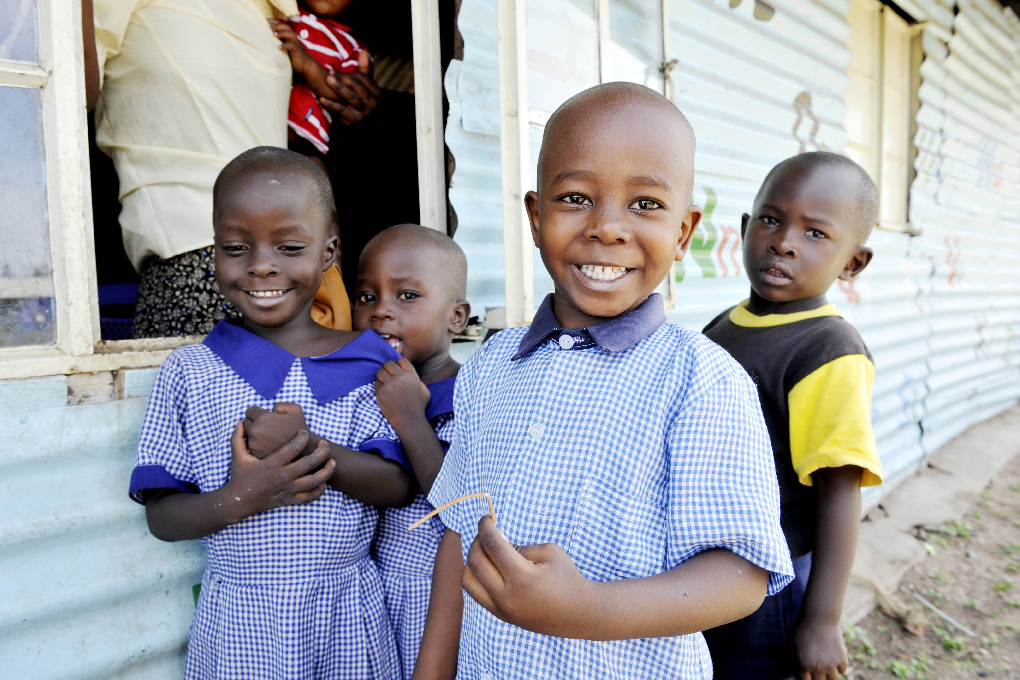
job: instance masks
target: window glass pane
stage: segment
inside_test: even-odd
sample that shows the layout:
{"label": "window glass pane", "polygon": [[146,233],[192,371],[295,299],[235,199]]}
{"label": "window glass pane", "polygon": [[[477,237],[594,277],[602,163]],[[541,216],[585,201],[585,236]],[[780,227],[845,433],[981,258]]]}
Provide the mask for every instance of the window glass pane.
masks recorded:
{"label": "window glass pane", "polygon": [[607,81],[629,81],[643,84],[659,92],[663,92],[663,80],[660,68],[663,57],[662,0],[609,0],[610,12],[610,42],[606,67]]}
{"label": "window glass pane", "polygon": [[50,248],[45,155],[42,119],[41,90],[0,86],[0,160],[0,238],[0,325],[0,346],[38,345],[54,343],[54,310],[52,264]]}
{"label": "window glass pane", "polygon": [[529,106],[549,114],[572,95],[599,83],[598,33],[594,0],[528,0],[526,5],[528,50],[527,57]]}
{"label": "window glass pane", "polygon": [[38,49],[38,31],[37,0],[0,0],[0,59],[6,59],[24,61],[35,63],[39,62]]}

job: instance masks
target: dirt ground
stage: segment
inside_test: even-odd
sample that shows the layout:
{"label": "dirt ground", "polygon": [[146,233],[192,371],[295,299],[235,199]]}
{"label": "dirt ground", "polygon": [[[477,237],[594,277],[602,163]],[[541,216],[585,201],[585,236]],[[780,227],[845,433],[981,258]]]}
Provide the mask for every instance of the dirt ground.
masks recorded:
{"label": "dirt ground", "polygon": [[[846,674],[847,680],[874,680],[891,677],[931,680],[984,677],[1020,679],[1020,457],[1011,462],[988,487],[966,515],[951,525],[917,527],[916,534],[929,554],[925,561],[906,574],[895,596],[927,619],[921,638],[903,630],[898,621],[876,610],[845,633],[851,664]],[[917,594],[976,635],[972,637],[918,602]]]}

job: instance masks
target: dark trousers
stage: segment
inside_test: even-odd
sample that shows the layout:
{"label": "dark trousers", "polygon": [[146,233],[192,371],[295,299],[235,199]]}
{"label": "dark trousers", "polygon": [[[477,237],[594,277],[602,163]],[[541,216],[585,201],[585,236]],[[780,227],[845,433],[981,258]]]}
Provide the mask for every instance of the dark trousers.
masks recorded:
{"label": "dark trousers", "polygon": [[777,594],[766,597],[760,608],[748,617],[704,632],[713,661],[715,680],[782,680],[797,676],[799,670],[793,642],[794,627],[797,622],[811,569],[811,553],[793,560],[795,580]]}

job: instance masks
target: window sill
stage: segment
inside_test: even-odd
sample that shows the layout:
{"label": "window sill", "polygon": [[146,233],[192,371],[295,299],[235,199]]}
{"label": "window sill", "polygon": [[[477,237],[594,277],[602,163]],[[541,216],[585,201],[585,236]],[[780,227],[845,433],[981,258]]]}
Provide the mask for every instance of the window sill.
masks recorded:
{"label": "window sill", "polygon": [[115,341],[95,343],[95,353],[77,356],[65,353],[55,347],[35,348],[16,348],[0,352],[0,380],[17,380],[59,375],[68,375],[120,370],[158,367],[172,350],[183,345],[201,342],[202,336],[181,337]]}

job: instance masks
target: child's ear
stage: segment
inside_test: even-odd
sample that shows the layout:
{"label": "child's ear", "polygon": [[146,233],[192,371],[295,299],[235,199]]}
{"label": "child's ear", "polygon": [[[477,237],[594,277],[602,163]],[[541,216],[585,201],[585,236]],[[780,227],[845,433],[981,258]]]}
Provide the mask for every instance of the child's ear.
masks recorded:
{"label": "child's ear", "polygon": [[453,305],[450,323],[447,330],[454,335],[461,333],[466,327],[470,318],[470,314],[471,308],[470,303],[465,300],[460,300]]}
{"label": "child's ear", "polygon": [[703,210],[700,206],[692,205],[687,208],[684,218],[675,254],[675,261],[681,261],[685,256],[690,246],[694,234],[703,216]]}
{"label": "child's ear", "polygon": [[871,248],[864,246],[859,246],[838,277],[840,280],[849,281],[855,277],[863,271],[873,258],[873,252]]}
{"label": "child's ear", "polygon": [[749,213],[743,213],[741,219],[741,229],[740,227],[741,240],[744,240],[747,227],[750,217]]}
{"label": "child's ear", "polygon": [[330,236],[327,239],[324,252],[324,261],[322,271],[328,270],[339,258],[339,238],[331,232]]}
{"label": "child's ear", "polygon": [[525,195],[524,202],[531,229],[534,245],[538,248],[539,218],[539,197],[536,191],[530,191]]}

